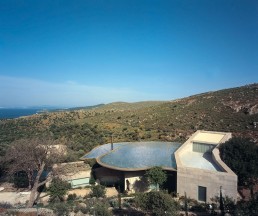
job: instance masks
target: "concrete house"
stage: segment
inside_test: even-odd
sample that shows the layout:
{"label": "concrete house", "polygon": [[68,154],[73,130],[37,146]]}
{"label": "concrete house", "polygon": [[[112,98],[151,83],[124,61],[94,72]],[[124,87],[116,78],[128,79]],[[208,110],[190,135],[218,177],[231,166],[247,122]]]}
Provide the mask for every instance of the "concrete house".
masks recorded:
{"label": "concrete house", "polygon": [[166,186],[170,192],[174,192],[183,197],[186,191],[187,196],[202,202],[210,202],[210,199],[219,195],[220,188],[222,186],[223,194],[237,200],[237,175],[220,159],[218,146],[231,138],[231,133],[207,131],[196,131],[184,144],[169,142],[130,142],[105,144],[97,147],[83,157],[84,160],[94,158],[100,166],[96,171],[96,176],[99,181],[107,185],[117,184],[122,182],[123,188],[129,192],[142,191],[146,191],[150,189],[144,177],[145,171],[154,166],[160,166],[166,172],[168,177]]}
{"label": "concrete house", "polygon": [[207,202],[214,196],[219,196],[220,187],[222,186],[223,193],[237,201],[237,175],[220,159],[218,146],[231,138],[231,134],[227,133],[206,131],[196,131],[175,153],[177,165],[177,192],[182,195],[187,191],[187,195],[197,200]]}

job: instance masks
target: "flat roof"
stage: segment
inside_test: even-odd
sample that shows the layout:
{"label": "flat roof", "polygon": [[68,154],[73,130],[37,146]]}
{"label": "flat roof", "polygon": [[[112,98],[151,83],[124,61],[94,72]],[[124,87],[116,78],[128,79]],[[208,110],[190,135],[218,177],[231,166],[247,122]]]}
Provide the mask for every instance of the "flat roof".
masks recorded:
{"label": "flat roof", "polygon": [[196,168],[207,170],[222,172],[221,168],[216,164],[212,158],[212,157],[211,153],[202,153],[187,151],[188,152],[184,152],[180,157],[182,164],[187,167]]}
{"label": "flat roof", "polygon": [[218,144],[219,144],[222,139],[224,138],[225,134],[219,133],[205,132],[201,132],[199,133],[193,138],[193,142],[209,143]]}
{"label": "flat roof", "polygon": [[61,175],[61,178],[65,180],[70,180],[79,179],[86,178],[90,178],[91,174],[91,170],[87,170],[89,171],[80,171],[76,173],[70,173],[63,175]]}

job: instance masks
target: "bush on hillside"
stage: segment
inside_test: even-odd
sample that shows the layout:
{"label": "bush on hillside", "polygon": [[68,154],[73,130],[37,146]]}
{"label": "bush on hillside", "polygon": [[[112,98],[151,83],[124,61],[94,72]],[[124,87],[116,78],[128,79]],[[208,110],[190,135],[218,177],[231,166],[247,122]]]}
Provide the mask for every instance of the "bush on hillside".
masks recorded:
{"label": "bush on hillside", "polygon": [[103,203],[99,203],[95,204],[93,208],[91,210],[91,214],[95,215],[104,216],[112,216],[112,213],[108,210],[108,206]]}
{"label": "bush on hillside", "polygon": [[142,210],[147,214],[151,213],[152,215],[157,216],[162,216],[166,214],[171,215],[177,215],[179,208],[180,208],[178,203],[168,194],[163,192],[157,191],[152,191],[148,193],[141,193],[136,195],[135,200],[135,205]]}
{"label": "bush on hillside", "polygon": [[52,210],[53,209],[55,214],[58,216],[68,216],[70,211],[69,206],[68,208],[67,204],[60,202],[61,203],[56,203],[52,206]]}
{"label": "bush on hillside", "polygon": [[250,139],[238,137],[233,137],[233,138],[226,142],[221,145],[220,146],[220,154],[222,159],[238,176],[238,184],[241,186],[247,186],[251,190],[251,194],[253,198],[253,188],[256,183],[257,185],[258,179],[258,146],[252,141]]}
{"label": "bush on hillside", "polygon": [[95,185],[97,186],[94,186],[90,189],[92,190],[90,196],[93,197],[98,197],[96,198],[103,197],[103,199],[106,195],[106,190],[105,186],[99,185]]}

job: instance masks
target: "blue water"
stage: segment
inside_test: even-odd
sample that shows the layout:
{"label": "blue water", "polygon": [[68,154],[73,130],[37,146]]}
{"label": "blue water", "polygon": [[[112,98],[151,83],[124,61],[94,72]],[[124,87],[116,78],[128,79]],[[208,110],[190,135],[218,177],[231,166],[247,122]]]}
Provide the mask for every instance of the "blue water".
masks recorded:
{"label": "blue water", "polygon": [[0,119],[4,119],[17,118],[23,116],[27,116],[32,115],[37,113],[42,112],[42,109],[36,108],[0,108]]}

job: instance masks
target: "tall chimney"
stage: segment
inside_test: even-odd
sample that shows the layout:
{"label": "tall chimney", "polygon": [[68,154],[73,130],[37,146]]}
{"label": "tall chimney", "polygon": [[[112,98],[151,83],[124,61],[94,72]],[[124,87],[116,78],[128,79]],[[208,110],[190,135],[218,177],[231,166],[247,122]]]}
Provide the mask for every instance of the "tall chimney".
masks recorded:
{"label": "tall chimney", "polygon": [[111,136],[111,152],[113,149],[113,133]]}

